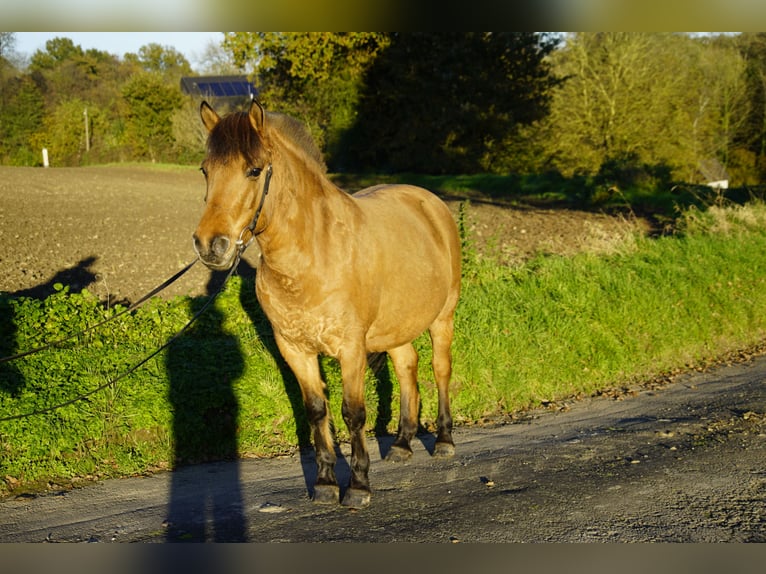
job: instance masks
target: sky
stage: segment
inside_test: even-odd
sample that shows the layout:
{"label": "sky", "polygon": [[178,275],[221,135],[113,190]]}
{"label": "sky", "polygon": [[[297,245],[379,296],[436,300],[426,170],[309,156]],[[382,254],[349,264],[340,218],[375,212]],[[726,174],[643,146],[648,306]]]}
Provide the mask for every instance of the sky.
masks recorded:
{"label": "sky", "polygon": [[182,53],[195,69],[209,42],[220,43],[223,38],[222,32],[15,32],[15,51],[26,56],[30,56],[39,49],[44,51],[46,41],[56,37],[63,37],[70,38],[74,44],[79,45],[85,50],[93,48],[122,57],[127,52],[137,53],[142,46],[153,43],[171,47]]}

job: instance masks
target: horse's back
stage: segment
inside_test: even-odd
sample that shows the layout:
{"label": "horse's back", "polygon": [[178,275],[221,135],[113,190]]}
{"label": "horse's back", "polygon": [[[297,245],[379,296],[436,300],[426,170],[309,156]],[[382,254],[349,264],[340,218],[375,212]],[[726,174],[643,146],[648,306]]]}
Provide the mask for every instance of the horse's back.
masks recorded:
{"label": "horse's back", "polygon": [[383,184],[361,190],[352,196],[365,213],[390,231],[400,232],[402,229],[393,229],[387,226],[416,221],[420,223],[415,231],[420,233],[431,232],[435,240],[443,242],[450,252],[459,251],[459,242],[456,223],[445,203],[433,193],[421,187],[401,184]]}

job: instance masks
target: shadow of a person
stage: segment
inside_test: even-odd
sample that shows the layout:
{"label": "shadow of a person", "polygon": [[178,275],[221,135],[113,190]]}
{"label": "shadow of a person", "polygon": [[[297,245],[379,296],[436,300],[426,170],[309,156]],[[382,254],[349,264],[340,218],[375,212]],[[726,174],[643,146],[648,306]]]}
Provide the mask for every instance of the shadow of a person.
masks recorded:
{"label": "shadow of a person", "polygon": [[[68,285],[70,293],[79,293],[86,287],[96,280],[96,275],[90,268],[97,261],[97,256],[90,256],[81,260],[74,266],[60,270],[48,280],[33,287],[22,289],[9,293],[0,293],[0,358],[8,357],[18,352],[19,348],[16,339],[17,328],[15,321],[15,313],[12,300],[22,298],[44,299],[56,292],[56,284]],[[12,361],[0,362],[0,392],[13,397],[18,397],[24,386],[23,376],[17,365]]]}
{"label": "shadow of a person", "polygon": [[[11,296],[0,292],[0,357],[9,357],[17,352],[16,334],[15,313],[11,301]],[[14,398],[18,397],[24,386],[24,379],[19,368],[15,365],[13,361],[0,363],[0,392],[8,395]]]}
{"label": "shadow of a person", "polygon": [[[174,470],[172,474],[167,519],[166,540],[176,542],[241,542],[247,540],[247,524],[243,509],[238,451],[237,429],[239,406],[232,385],[244,372],[244,361],[237,338],[222,329],[223,313],[213,304],[199,319],[195,327],[167,348],[166,363],[169,379],[169,398],[173,411]],[[222,280],[220,274],[213,273],[208,284],[209,294]],[[206,300],[202,297],[191,300],[191,314],[196,313]],[[184,466],[211,460],[225,461],[201,466]],[[214,354],[210,353],[210,340],[216,341]],[[204,338],[207,344],[203,346],[199,340]],[[213,533],[207,532],[210,523]]]}
{"label": "shadow of a person", "polygon": [[19,290],[12,294],[16,297],[28,297],[38,299],[44,299],[56,292],[56,284],[61,284],[69,287],[69,293],[80,293],[83,289],[87,287],[97,280],[97,275],[91,270],[91,266],[99,259],[95,256],[90,256],[81,260],[75,265],[71,267],[62,269],[47,281],[30,288]]}
{"label": "shadow of a person", "polygon": [[299,385],[292,371],[281,355],[276,343],[270,322],[263,312],[256,298],[254,284],[256,269],[244,259],[240,263],[238,271],[244,280],[240,295],[240,303],[252,322],[260,341],[275,360],[280,372],[286,394],[288,398],[296,425],[296,432],[307,489],[312,489],[316,473],[314,468],[310,426],[306,415],[301,392]]}

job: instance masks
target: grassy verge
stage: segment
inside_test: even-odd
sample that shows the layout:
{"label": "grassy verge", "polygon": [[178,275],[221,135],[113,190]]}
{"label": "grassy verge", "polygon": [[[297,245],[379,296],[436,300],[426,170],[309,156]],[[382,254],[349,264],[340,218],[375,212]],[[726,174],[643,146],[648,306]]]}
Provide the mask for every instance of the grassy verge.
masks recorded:
{"label": "grassy verge", "polygon": [[[466,236],[463,293],[457,314],[453,408],[456,419],[463,423],[625,383],[689,365],[759,341],[766,330],[766,206],[760,203],[741,207],[686,211],[676,235],[654,239],[634,237],[616,246],[610,255],[542,256],[517,267],[500,266],[491,255],[477,253]],[[269,328],[254,299],[252,285],[236,277],[208,312],[170,348],[129,377],[83,400],[54,411],[0,423],[0,493],[96,477],[128,475],[185,463],[237,456],[268,456],[308,442],[308,432],[297,385],[277,354]],[[11,363],[0,364],[0,418],[42,409],[100,386],[148,354],[184,325],[205,298],[157,300],[82,340]],[[60,338],[117,311],[103,309],[92,294],[70,295],[64,288],[44,301],[0,297],[0,356]],[[368,374],[368,427],[378,432],[395,430],[398,413],[398,386],[385,361]],[[436,394],[429,365],[430,353],[426,336],[417,341],[421,356],[422,423],[430,427],[436,415]],[[340,414],[340,381],[337,365],[330,359],[321,361],[339,437],[346,435]]]}

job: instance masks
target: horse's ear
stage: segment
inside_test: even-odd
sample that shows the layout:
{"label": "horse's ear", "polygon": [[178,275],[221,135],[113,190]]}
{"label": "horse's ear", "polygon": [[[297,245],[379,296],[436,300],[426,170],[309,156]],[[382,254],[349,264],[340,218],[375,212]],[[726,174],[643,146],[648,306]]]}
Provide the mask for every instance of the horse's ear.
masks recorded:
{"label": "horse's ear", "polygon": [[261,133],[263,129],[265,118],[265,112],[263,108],[257,99],[253,98],[251,104],[249,112],[250,119],[253,126],[256,132]]}
{"label": "horse's ear", "polygon": [[206,101],[202,101],[200,108],[200,114],[202,121],[209,133],[220,120],[220,117]]}

